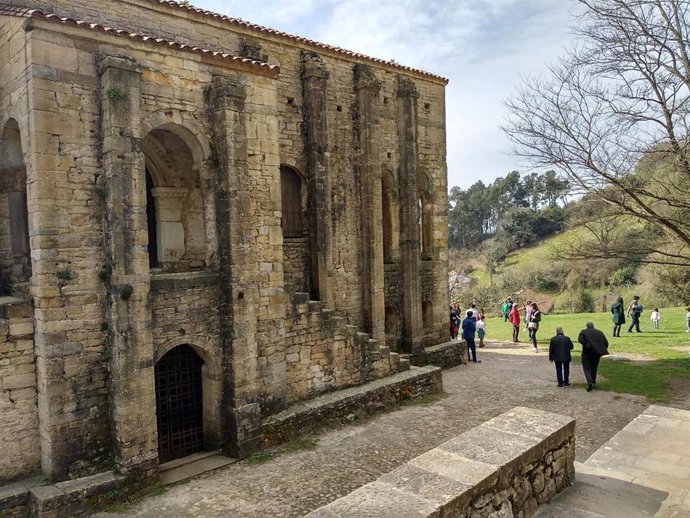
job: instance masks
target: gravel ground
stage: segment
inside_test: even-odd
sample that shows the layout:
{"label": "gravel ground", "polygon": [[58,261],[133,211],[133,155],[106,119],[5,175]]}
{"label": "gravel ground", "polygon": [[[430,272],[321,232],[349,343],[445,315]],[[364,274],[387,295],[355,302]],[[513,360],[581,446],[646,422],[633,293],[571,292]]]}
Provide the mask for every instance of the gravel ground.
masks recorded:
{"label": "gravel ground", "polygon": [[[583,386],[560,388],[556,387],[555,372],[544,351],[534,353],[525,345],[489,343],[478,354],[482,363],[455,367],[444,372],[444,396],[419,404],[411,404],[366,420],[336,427],[318,434],[316,448],[287,454],[257,465],[239,462],[172,487],[160,495],[148,497],[123,512],[99,514],[100,518],[120,516],[141,517],[265,518],[270,517],[299,517],[375,479],[414,457],[483,422],[515,406],[526,406],[571,415],[577,419],[577,460],[583,461],[648,406],[643,398],[600,391],[586,392]],[[571,383],[584,383],[581,365],[574,363],[571,367]],[[680,394],[676,406],[687,407],[689,400],[686,394]]]}

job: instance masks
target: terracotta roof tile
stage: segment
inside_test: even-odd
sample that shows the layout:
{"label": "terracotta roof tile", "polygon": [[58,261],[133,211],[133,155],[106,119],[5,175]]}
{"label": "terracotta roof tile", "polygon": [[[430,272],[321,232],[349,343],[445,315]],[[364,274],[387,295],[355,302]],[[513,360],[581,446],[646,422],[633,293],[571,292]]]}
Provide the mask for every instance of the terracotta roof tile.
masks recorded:
{"label": "terracotta roof tile", "polygon": [[152,3],[190,12],[209,17],[237,26],[283,38],[296,42],[315,49],[324,49],[356,59],[394,67],[401,70],[412,72],[444,82],[444,84],[448,84],[448,79],[428,72],[399,64],[394,61],[389,61],[369,56],[351,51],[335,46],[333,46],[283,32],[248,22],[238,18],[234,18],[198,8],[191,5],[184,5],[172,0],[147,0]]}
{"label": "terracotta roof tile", "polygon": [[194,46],[186,45],[162,38],[158,38],[138,33],[133,33],[126,30],[109,27],[99,24],[60,16],[50,13],[45,13],[40,10],[17,6],[13,6],[0,3],[0,15],[20,17],[45,20],[50,22],[76,26],[94,31],[111,34],[143,42],[217,58],[224,61],[240,63],[261,69],[276,78],[280,71],[278,66],[254,60]]}

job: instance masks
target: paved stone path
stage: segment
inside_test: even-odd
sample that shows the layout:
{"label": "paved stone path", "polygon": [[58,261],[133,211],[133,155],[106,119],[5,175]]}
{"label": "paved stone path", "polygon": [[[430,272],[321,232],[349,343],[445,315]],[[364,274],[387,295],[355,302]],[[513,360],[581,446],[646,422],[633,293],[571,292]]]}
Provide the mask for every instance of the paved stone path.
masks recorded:
{"label": "paved stone path", "polygon": [[[649,406],[643,398],[598,391],[587,393],[583,387],[557,388],[555,374],[545,352],[534,353],[525,345],[490,344],[479,352],[480,364],[455,367],[444,372],[444,388],[446,396],[424,404],[408,405],[360,423],[356,422],[319,433],[316,448],[284,455],[258,465],[239,462],[170,488],[163,494],[147,498],[123,513],[101,513],[100,518],[119,516],[182,518],[187,517],[236,518],[299,517],[350,492],[422,453],[500,413],[519,405],[568,414],[577,418],[577,460],[583,461]],[[584,383],[581,367],[573,363],[571,383]]]}

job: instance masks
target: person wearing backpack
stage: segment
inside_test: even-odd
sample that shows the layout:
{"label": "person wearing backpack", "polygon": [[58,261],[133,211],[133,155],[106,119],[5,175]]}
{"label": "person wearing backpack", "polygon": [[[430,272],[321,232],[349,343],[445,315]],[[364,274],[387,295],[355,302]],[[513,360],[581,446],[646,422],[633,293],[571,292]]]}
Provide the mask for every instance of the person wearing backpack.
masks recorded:
{"label": "person wearing backpack", "polygon": [[628,309],[628,314],[632,320],[627,332],[631,333],[634,327],[637,333],[641,333],[640,324],[640,318],[643,311],[643,305],[639,302],[640,298],[639,296],[634,296],[630,306]]}

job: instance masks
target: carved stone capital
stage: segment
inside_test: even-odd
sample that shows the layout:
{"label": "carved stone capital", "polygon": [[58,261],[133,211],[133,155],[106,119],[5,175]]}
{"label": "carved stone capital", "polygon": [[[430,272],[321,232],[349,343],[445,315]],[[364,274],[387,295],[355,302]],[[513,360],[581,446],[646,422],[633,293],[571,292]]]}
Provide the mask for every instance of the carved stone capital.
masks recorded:
{"label": "carved stone capital", "polygon": [[397,96],[402,98],[407,97],[419,98],[419,94],[416,87],[415,83],[410,79],[402,76],[397,76]]}
{"label": "carved stone capital", "polygon": [[301,56],[302,74],[303,79],[310,79],[314,78],[317,79],[328,80],[330,76],[330,72],[328,71],[324,62],[318,54],[311,52],[302,52]]}
{"label": "carved stone capital", "polygon": [[228,97],[244,99],[246,96],[243,86],[237,81],[235,79],[224,76],[214,76],[210,86],[212,98]]}
{"label": "carved stone capital", "polygon": [[131,58],[124,56],[100,55],[98,63],[98,73],[100,77],[106,70],[114,68],[117,69],[135,73],[141,73],[141,68],[138,62]]}
{"label": "carved stone capital", "polygon": [[368,89],[379,91],[381,87],[381,84],[375,76],[372,67],[366,64],[360,64],[355,64],[353,68],[354,76],[354,82],[355,90]]}

